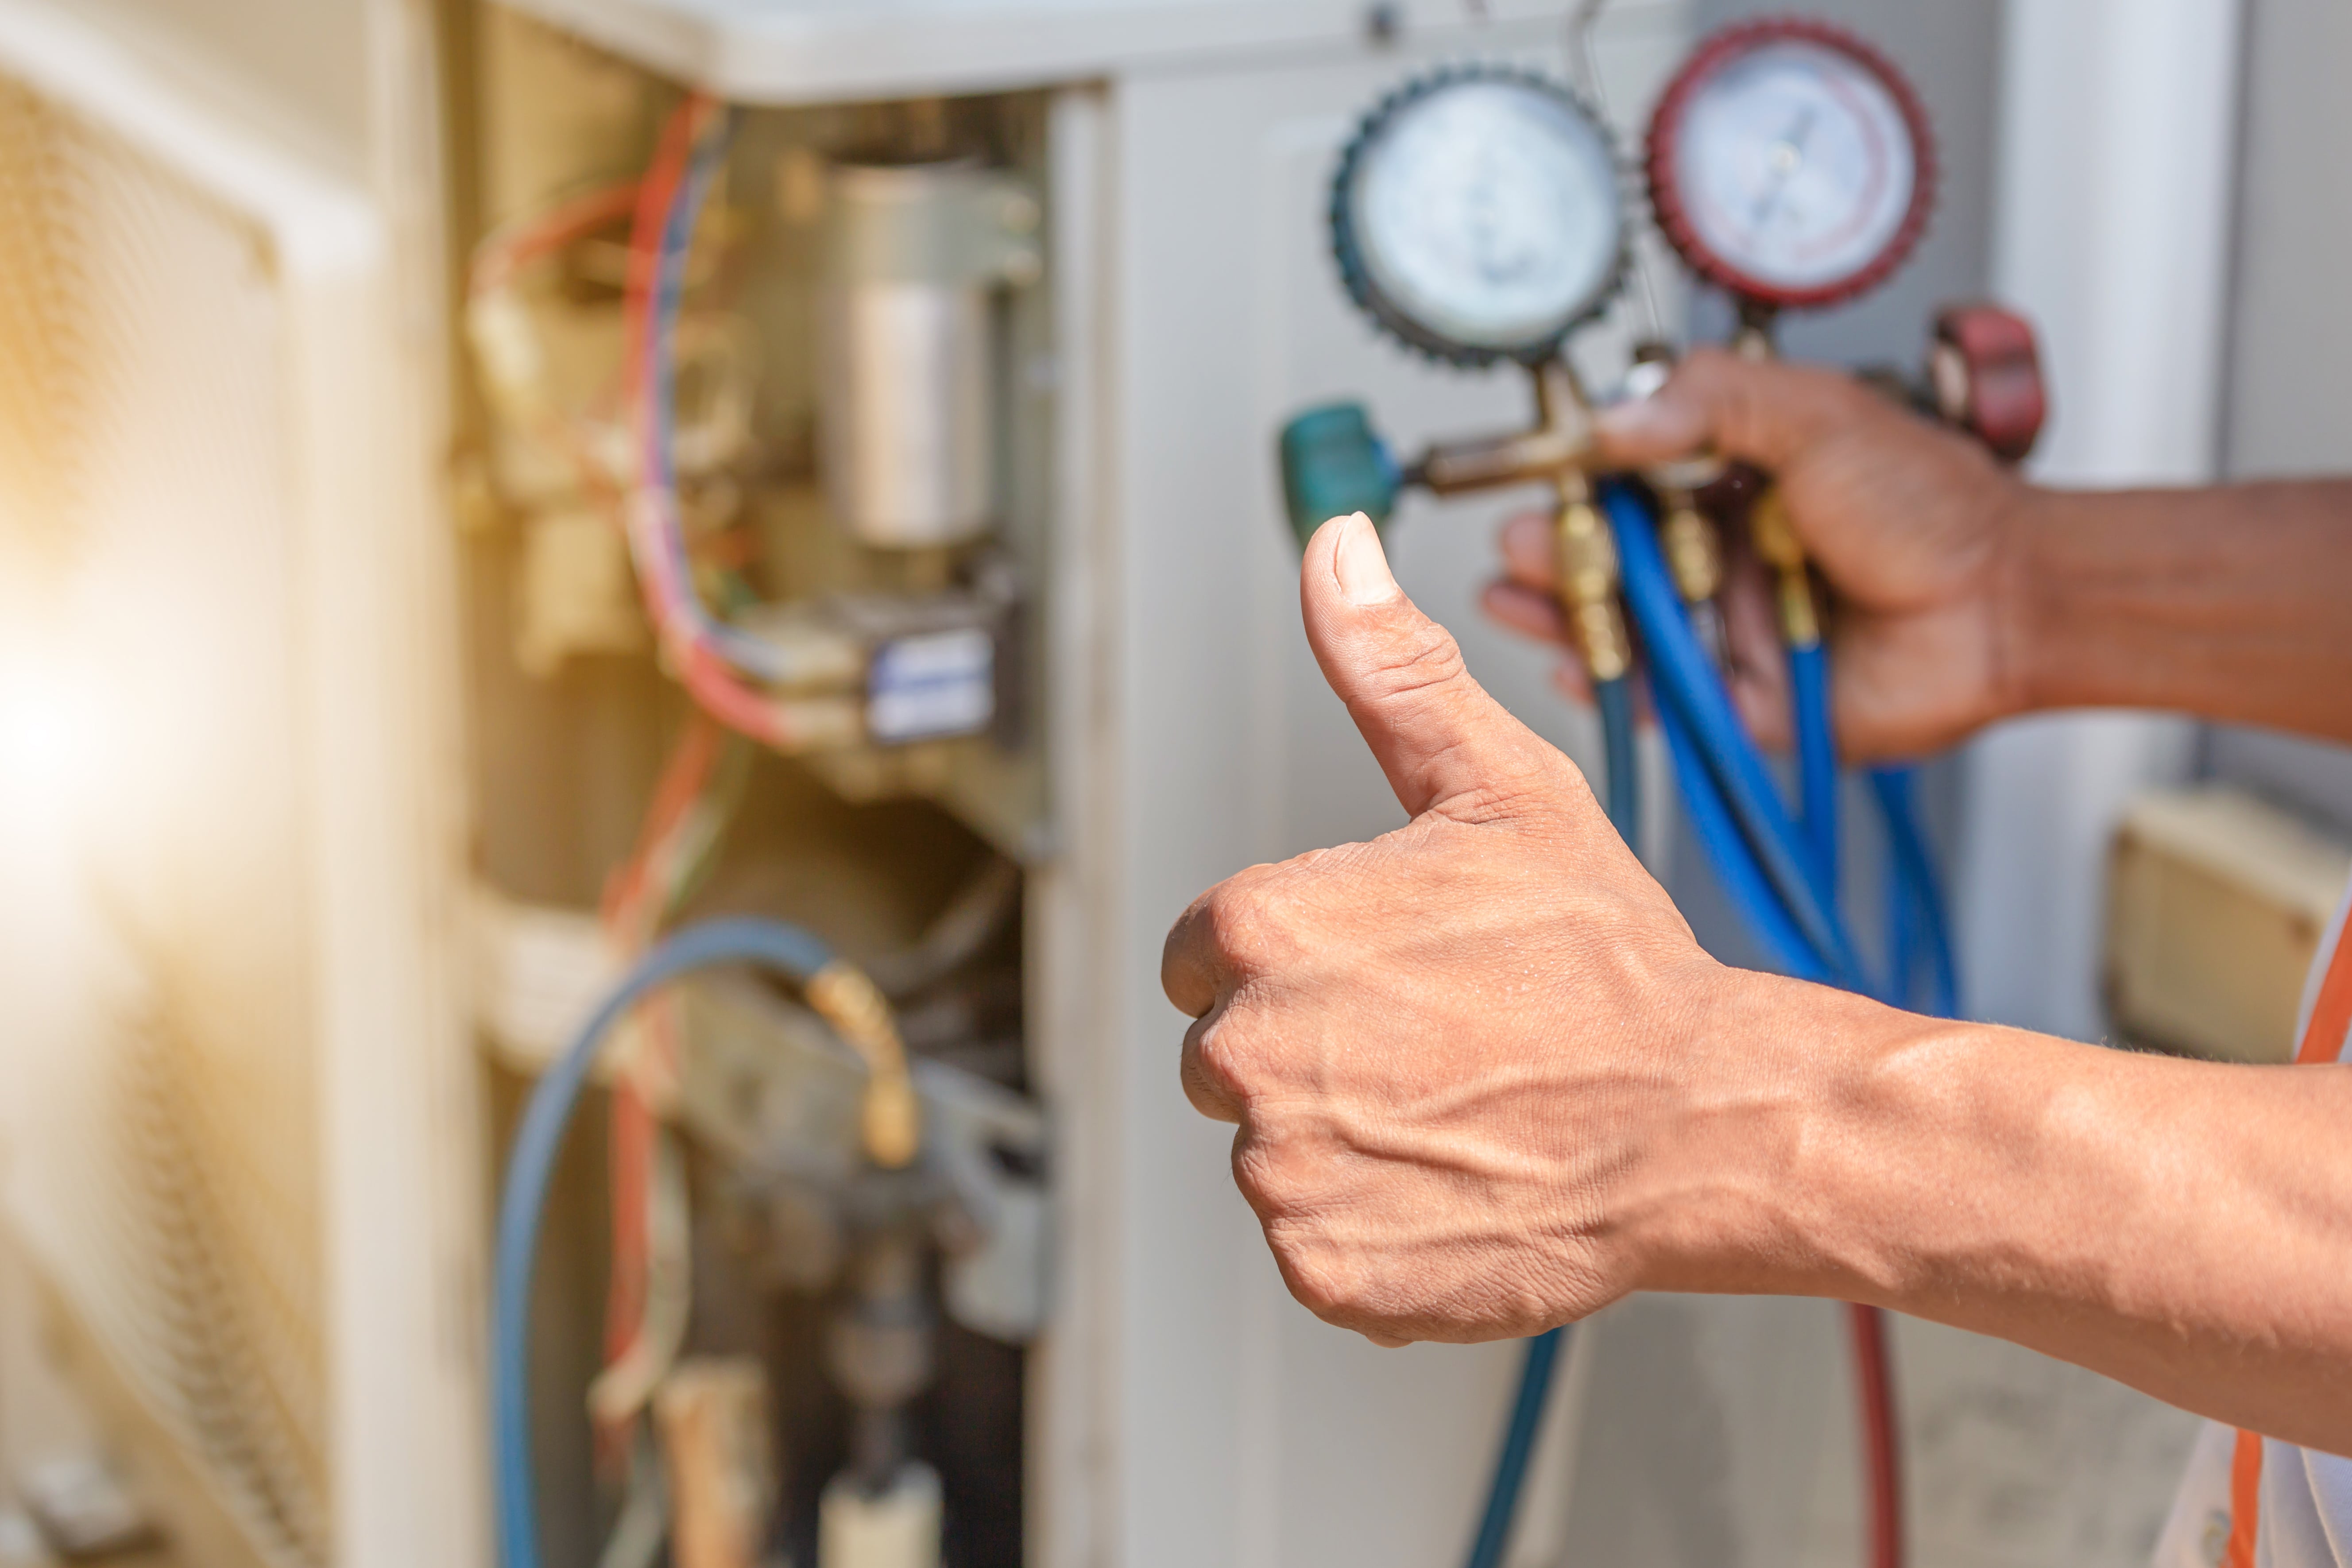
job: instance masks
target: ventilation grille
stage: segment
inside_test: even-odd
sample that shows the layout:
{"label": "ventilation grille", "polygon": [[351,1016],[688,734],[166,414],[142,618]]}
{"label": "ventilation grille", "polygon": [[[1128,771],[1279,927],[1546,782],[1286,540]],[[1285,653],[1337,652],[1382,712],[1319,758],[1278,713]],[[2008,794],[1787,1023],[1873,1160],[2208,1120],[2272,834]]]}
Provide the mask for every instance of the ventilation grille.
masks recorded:
{"label": "ventilation grille", "polygon": [[86,231],[87,193],[78,184],[93,163],[93,151],[77,125],[22,85],[0,79],[0,249],[7,262],[0,270],[0,526],[9,530],[11,545],[57,557],[79,510],[78,437],[89,412],[81,371],[95,359],[88,312],[92,283],[78,264],[85,250],[75,236]]}
{"label": "ventilation grille", "polygon": [[[330,1557],[320,1089],[307,895],[298,510],[299,426],[286,344],[294,327],[271,233],[142,136],[18,77],[0,48],[0,562],[38,556],[45,630],[71,646],[104,765],[70,803],[77,858],[0,887],[0,938],[26,955],[5,979],[21,1014],[0,1029],[9,1215],[66,1300],[268,1564],[308,1568]],[[18,21],[0,4],[0,45]]]}

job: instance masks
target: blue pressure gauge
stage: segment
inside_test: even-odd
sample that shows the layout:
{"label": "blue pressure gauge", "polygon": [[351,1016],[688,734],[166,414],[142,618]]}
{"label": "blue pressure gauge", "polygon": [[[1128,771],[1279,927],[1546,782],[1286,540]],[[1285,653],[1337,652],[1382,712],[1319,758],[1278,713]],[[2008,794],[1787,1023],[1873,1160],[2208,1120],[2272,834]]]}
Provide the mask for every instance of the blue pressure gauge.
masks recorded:
{"label": "blue pressure gauge", "polygon": [[1626,258],[1625,200],[1613,144],[1602,124],[1569,89],[1532,72],[1504,67],[1464,67],[1432,74],[1395,91],[1367,117],[1341,160],[1330,196],[1333,241],[1347,290],[1375,322],[1409,345],[1461,365],[1482,365],[1507,359],[1534,363],[1553,356],[1568,332],[1604,310],[1622,279]]}

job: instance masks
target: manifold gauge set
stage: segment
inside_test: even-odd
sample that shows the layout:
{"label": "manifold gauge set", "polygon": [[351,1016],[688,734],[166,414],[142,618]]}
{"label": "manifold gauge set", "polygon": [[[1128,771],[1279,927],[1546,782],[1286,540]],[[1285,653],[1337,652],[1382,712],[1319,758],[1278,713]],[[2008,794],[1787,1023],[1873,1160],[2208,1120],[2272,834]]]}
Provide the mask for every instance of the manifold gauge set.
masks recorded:
{"label": "manifold gauge set", "polygon": [[[1574,89],[1527,69],[1474,65],[1441,70],[1403,86],[1369,114],[1343,157],[1330,194],[1334,249],[1349,293],[1382,327],[1411,346],[1464,365],[1550,358],[1572,331],[1607,310],[1627,275],[1631,195],[1612,133]],[[1695,274],[1744,301],[1769,307],[1820,308],[1853,299],[1894,273],[1917,244],[1932,211],[1937,172],[1932,140],[1916,96],[1889,63],[1859,39],[1825,25],[1787,18],[1731,28],[1701,46],[1664,93],[1648,135],[1647,184],[1657,224]]]}
{"label": "manifold gauge set", "polygon": [[[1517,363],[1532,382],[1535,423],[1510,433],[1437,444],[1403,462],[1352,401],[1304,410],[1280,432],[1280,458],[1288,519],[1303,542],[1327,518],[1360,511],[1385,529],[1408,489],[1438,495],[1541,485],[1552,502],[1560,631],[1585,669],[1601,722],[1608,815],[1629,844],[1641,847],[1635,682],[1643,682],[1692,835],[1755,943],[1785,973],[1948,1016],[1958,988],[1934,861],[1907,767],[1871,772],[1888,870],[1879,962],[1866,963],[1841,908],[1841,770],[1830,702],[1829,597],[1769,476],[1706,456],[1634,475],[1597,468],[1592,406],[1564,352],[1574,334],[1612,312],[1632,275],[1636,227],[1650,220],[1696,280],[1727,298],[1738,318],[1730,346],[1749,361],[1772,358],[1780,315],[1850,302],[1894,276],[1927,232],[1937,183],[1933,137],[1917,96],[1889,60],[1855,36],[1813,20],[1779,18],[1730,26],[1701,41],[1661,94],[1639,160],[1622,160],[1610,127],[1576,89],[1519,65],[1454,65],[1403,84],[1369,111],[1339,159],[1329,190],[1330,243],[1344,291],[1383,334],[1435,362],[1470,369]],[[1968,303],[1938,313],[1922,373],[1864,372],[1866,381],[2014,462],[2034,445],[2045,406],[2032,328],[1999,307]],[[1791,801],[1728,700],[1721,597],[1742,548],[1769,583],[1788,670],[1797,759]],[[1875,1310],[1848,1309],[1864,1418],[1869,1561],[1895,1568],[1904,1561],[1901,1477],[1886,1330]],[[1509,1538],[1562,1332],[1532,1339],[1467,1563],[1497,1568]],[[1654,340],[1635,349],[1623,381],[1629,396],[1655,391],[1670,373],[1675,351]],[[1578,16],[1579,47],[1596,4]]]}

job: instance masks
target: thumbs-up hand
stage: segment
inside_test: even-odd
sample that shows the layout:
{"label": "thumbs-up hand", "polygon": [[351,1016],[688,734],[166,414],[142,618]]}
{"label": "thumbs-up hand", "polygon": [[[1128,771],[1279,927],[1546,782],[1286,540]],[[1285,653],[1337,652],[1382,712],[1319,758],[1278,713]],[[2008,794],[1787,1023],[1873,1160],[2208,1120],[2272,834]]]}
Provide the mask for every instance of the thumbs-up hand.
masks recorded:
{"label": "thumbs-up hand", "polygon": [[1327,522],[1307,546],[1301,602],[1314,653],[1413,820],[1382,837],[1244,871],[1201,898],[1177,923],[1165,946],[1162,981],[1172,1002],[1196,1019],[1183,1041],[1182,1082],[1196,1109],[1239,1125],[1233,1166],[1295,1296],[1320,1316],[1386,1344],[1522,1336],[1587,1314],[1630,1289],[1690,1276],[1675,1263],[1696,1216],[1676,1208],[1678,1194],[1706,1169],[1708,1121],[1772,1089],[1769,1060],[1730,1047],[1718,1026],[1759,978],[1727,972],[1701,952],[1677,910],[1618,837],[1575,765],[1502,709],[1467,673],[1454,639],[1414,607],[1391,577],[1375,530],[1360,516]]}

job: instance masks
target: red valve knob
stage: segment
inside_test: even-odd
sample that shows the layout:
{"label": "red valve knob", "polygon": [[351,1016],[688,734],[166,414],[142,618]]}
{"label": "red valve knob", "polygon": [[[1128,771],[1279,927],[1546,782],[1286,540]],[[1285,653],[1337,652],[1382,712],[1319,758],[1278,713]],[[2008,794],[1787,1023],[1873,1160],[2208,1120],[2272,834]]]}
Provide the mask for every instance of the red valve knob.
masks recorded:
{"label": "red valve knob", "polygon": [[1948,307],[1938,315],[1929,364],[1929,384],[1937,414],[1948,422],[1972,434],[2004,461],[2020,462],[2035,446],[2047,416],[2047,397],[2034,329],[2024,318],[1993,304]]}

